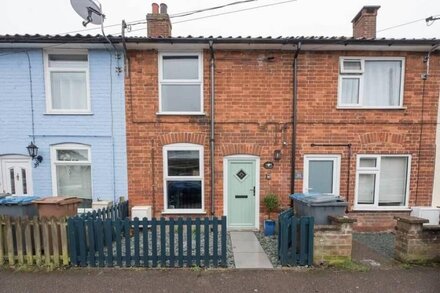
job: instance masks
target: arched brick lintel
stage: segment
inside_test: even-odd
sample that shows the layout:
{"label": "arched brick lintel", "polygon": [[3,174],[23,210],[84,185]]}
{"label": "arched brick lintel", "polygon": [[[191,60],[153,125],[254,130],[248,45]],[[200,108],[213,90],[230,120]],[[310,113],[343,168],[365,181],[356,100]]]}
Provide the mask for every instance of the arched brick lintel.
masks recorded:
{"label": "arched brick lintel", "polygon": [[226,144],[228,145],[223,145],[222,144],[221,149],[223,156],[225,156],[241,154],[251,155],[260,156],[262,147],[260,146],[262,145],[254,144]]}
{"label": "arched brick lintel", "polygon": [[206,135],[199,133],[169,133],[159,137],[159,141],[162,146],[165,145],[179,143],[189,143],[201,145],[205,145],[204,144],[206,140]]}
{"label": "arched brick lintel", "polygon": [[384,143],[399,144],[403,144],[407,143],[406,135],[402,134],[398,134],[385,132],[369,132],[371,133],[366,133],[359,136],[361,144],[367,144]]}

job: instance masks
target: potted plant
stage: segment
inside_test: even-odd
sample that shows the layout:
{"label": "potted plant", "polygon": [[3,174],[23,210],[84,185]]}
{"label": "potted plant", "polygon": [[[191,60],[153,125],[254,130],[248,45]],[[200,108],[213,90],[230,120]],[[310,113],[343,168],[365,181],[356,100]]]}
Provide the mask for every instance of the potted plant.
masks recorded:
{"label": "potted plant", "polygon": [[264,232],[265,236],[273,236],[275,233],[275,228],[276,224],[274,220],[271,219],[271,213],[276,212],[278,211],[280,203],[279,204],[279,199],[277,195],[273,193],[269,193],[264,197],[263,202],[265,207],[268,214],[268,218],[264,222]]}

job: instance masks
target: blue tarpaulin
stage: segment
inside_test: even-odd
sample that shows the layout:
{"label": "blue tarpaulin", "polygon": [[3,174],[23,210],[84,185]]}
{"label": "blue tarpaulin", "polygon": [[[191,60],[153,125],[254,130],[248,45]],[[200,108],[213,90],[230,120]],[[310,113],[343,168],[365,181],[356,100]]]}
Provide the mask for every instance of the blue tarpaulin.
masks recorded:
{"label": "blue tarpaulin", "polygon": [[0,198],[0,205],[24,205],[29,204],[35,200],[40,199],[40,197],[36,196],[6,196],[8,197]]}

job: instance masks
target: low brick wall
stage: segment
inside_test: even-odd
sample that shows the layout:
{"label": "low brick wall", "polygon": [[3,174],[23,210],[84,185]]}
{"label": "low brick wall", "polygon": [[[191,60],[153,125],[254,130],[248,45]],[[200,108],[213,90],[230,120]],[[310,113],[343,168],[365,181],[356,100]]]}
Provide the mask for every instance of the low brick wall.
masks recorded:
{"label": "low brick wall", "polygon": [[410,211],[405,212],[399,211],[400,212],[392,211],[353,211],[348,214],[348,216],[357,220],[353,227],[354,231],[359,232],[390,232],[394,231],[396,224],[395,217],[406,216],[410,216]]}
{"label": "low brick wall", "polygon": [[416,217],[406,216],[396,217],[397,222],[396,229],[395,252],[396,258],[402,261],[415,263],[432,262],[440,262],[440,225],[424,226],[422,225],[429,222],[428,220]]}
{"label": "low brick wall", "polygon": [[357,220],[344,216],[337,217],[333,216],[328,216],[332,224],[330,225],[315,225],[314,234],[314,264],[332,263],[339,262],[343,262],[351,259],[352,249],[352,239],[353,225]]}

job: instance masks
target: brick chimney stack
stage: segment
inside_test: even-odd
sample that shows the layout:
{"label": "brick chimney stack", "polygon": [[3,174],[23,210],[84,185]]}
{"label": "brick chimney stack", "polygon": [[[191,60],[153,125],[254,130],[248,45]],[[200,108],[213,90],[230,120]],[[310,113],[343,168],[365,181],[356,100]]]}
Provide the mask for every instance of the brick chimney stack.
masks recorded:
{"label": "brick chimney stack", "polygon": [[353,38],[376,38],[376,24],[377,12],[381,6],[364,6],[354,18],[352,21],[353,25]]}
{"label": "brick chimney stack", "polygon": [[156,37],[171,37],[171,30],[172,28],[169,16],[167,12],[167,5],[163,3],[160,4],[160,6],[156,3],[152,3],[152,13],[148,13],[146,17],[147,21],[147,36],[155,38]]}

